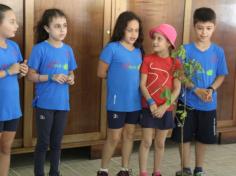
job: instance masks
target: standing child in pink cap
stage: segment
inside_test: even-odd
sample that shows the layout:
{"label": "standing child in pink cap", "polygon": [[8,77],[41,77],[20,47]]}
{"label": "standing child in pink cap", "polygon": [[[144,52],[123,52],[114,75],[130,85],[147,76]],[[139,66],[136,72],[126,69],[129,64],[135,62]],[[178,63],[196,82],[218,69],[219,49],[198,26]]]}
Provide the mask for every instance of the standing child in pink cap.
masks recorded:
{"label": "standing child in pink cap", "polygon": [[[154,53],[149,55],[145,56],[141,68],[141,81],[140,85],[143,96],[142,102],[143,112],[143,116],[141,120],[142,132],[142,139],[139,154],[140,176],[148,176],[147,168],[147,164],[148,154],[152,143],[153,135],[154,137],[155,152],[154,159],[154,167],[152,176],[161,176],[160,170],[160,166],[164,153],[165,142],[169,129],[171,129],[175,126],[173,116],[172,117],[173,104],[177,98],[180,92],[181,86],[181,82],[173,76],[175,71],[181,68],[180,62],[170,56],[172,48],[176,48],[174,44],[176,39],[177,34],[175,29],[170,25],[166,24],[162,24],[150,30],[150,36],[152,40],[152,44]],[[170,91],[169,98],[162,97],[163,93]]]}

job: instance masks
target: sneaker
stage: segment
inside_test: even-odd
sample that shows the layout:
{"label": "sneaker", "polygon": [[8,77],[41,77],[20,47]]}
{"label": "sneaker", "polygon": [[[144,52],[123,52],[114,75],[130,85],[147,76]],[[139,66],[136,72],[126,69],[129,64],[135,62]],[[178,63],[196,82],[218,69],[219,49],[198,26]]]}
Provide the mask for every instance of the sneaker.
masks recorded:
{"label": "sneaker", "polygon": [[98,171],[97,174],[97,176],[108,176],[108,173],[104,171]]}
{"label": "sneaker", "polygon": [[176,174],[176,176],[193,176],[191,170],[183,170],[183,175],[181,171],[177,171]]}
{"label": "sneaker", "polygon": [[132,170],[128,170],[130,171],[121,171],[116,175],[119,176],[132,176]]}
{"label": "sneaker", "polygon": [[156,173],[153,173],[152,176],[162,176],[160,173],[160,172]]}
{"label": "sneaker", "polygon": [[203,172],[198,172],[193,174],[195,175],[193,176],[203,176],[207,175]]}

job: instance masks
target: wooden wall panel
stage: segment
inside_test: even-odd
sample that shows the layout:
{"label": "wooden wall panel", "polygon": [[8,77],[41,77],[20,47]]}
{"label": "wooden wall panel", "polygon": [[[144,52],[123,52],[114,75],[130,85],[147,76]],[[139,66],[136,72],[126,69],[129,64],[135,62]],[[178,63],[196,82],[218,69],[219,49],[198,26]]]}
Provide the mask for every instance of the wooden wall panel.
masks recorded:
{"label": "wooden wall panel", "polygon": [[104,0],[70,0],[68,4],[64,1],[58,0],[35,0],[35,25],[41,16],[44,10],[48,8],[59,8],[63,10],[68,17],[68,34],[65,42],[71,45],[75,54],[79,68],[76,72],[76,84],[70,88],[71,102],[71,108],[65,133],[70,135],[75,134],[93,132],[98,132],[100,129],[100,114],[101,92],[101,80],[97,78],[96,73],[99,54],[103,46],[104,4]]}
{"label": "wooden wall panel", "polygon": [[[23,22],[23,0],[11,0],[13,1],[5,0],[0,0],[0,3],[7,5],[12,8],[16,15],[17,21],[19,25],[19,27],[15,37],[12,39],[18,43],[21,49],[22,53],[23,56],[24,52],[23,54],[24,48],[24,39]],[[23,136],[23,121],[21,118],[19,126],[17,131],[16,138],[22,138]],[[21,106],[23,112],[23,94],[24,96],[23,89],[24,89],[23,82],[25,80],[21,79],[20,82],[20,88]]]}
{"label": "wooden wall panel", "polygon": [[[236,14],[235,10],[236,6],[236,0],[223,0],[219,1],[211,0],[206,1],[204,0],[193,0],[192,9],[192,14],[195,9],[203,6],[210,7],[215,10],[217,17],[217,25],[216,30],[213,36],[213,42],[215,42],[224,48],[228,65],[229,73],[223,85],[218,92],[218,118],[220,126],[235,125],[236,116],[235,112],[236,108],[235,100],[236,96],[235,96],[236,64],[235,55],[236,47],[235,43],[236,39],[236,20],[235,22]],[[192,27],[191,28],[190,39],[193,40],[194,38],[192,21],[191,23]]]}
{"label": "wooden wall panel", "polygon": [[185,1],[167,0],[163,1],[163,0],[128,0],[127,3],[127,9],[135,12],[142,19],[144,31],[144,46],[146,53],[148,53],[152,52],[151,40],[149,37],[149,30],[153,27],[162,23],[168,23],[172,25],[176,28],[178,35],[176,45],[177,43],[177,46],[182,43],[183,39],[183,35],[184,15],[184,9]]}

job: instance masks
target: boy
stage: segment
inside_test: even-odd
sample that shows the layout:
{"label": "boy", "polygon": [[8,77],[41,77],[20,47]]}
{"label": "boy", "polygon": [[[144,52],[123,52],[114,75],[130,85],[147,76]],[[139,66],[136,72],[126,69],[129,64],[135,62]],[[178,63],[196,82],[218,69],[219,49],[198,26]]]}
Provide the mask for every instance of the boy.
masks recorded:
{"label": "boy", "polygon": [[[184,168],[183,170],[184,176],[192,176],[192,172],[190,168],[190,144],[193,138],[196,140],[195,167],[193,176],[204,176],[203,166],[206,148],[207,144],[212,144],[216,143],[216,118],[217,96],[216,90],[219,88],[228,72],[223,49],[210,41],[216,25],[216,14],[211,8],[201,7],[203,8],[196,9],[193,16],[194,29],[196,37],[195,41],[184,46],[186,53],[186,59],[189,60],[193,59],[199,63],[200,63],[204,71],[196,73],[193,77],[190,84],[187,87],[186,93],[180,96],[177,108],[179,110],[183,109],[183,103],[186,98],[187,111],[187,115],[184,127],[184,141],[183,156],[182,160]],[[181,140],[181,135],[180,128],[178,126],[173,130],[172,139],[179,143]],[[176,176],[181,176],[181,171],[176,172]]]}

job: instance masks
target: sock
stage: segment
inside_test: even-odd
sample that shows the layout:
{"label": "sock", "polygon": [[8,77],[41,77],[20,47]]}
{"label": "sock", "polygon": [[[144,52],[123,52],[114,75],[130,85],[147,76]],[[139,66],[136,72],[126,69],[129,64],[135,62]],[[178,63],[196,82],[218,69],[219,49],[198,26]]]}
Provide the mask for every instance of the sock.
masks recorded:
{"label": "sock", "polygon": [[203,172],[203,171],[202,167],[195,167],[194,172],[194,173]]}
{"label": "sock", "polygon": [[100,168],[99,172],[100,171],[109,173],[108,172],[108,169]]}
{"label": "sock", "polygon": [[140,174],[140,176],[148,176],[148,172],[146,171],[141,171]]}
{"label": "sock", "polygon": [[129,171],[129,169],[127,168],[122,167],[121,170],[122,171]]}
{"label": "sock", "polygon": [[154,176],[158,176],[161,175],[160,171],[155,171],[154,174]]}

